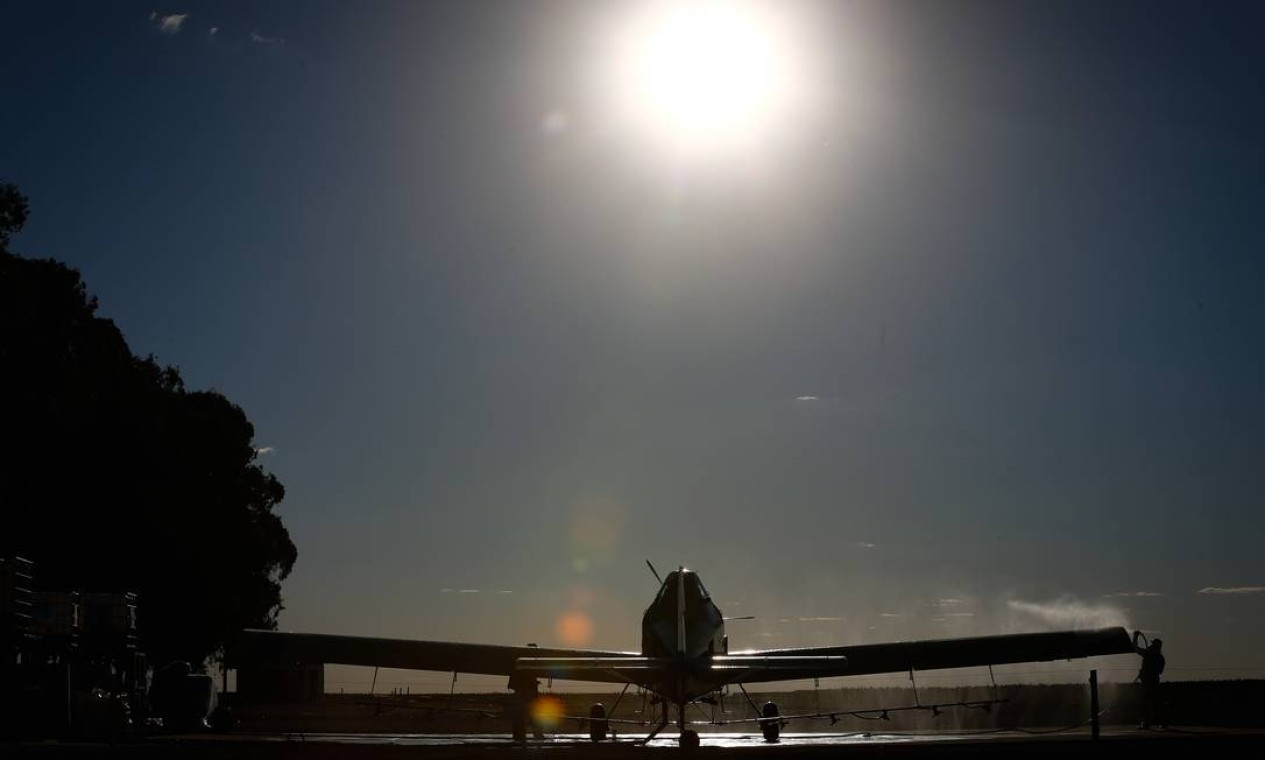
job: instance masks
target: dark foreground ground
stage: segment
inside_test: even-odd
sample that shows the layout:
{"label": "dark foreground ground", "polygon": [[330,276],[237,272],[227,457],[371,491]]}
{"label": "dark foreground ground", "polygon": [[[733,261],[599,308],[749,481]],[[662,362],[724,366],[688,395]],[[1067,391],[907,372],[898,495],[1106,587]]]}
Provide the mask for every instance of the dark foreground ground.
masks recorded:
{"label": "dark foreground ground", "polygon": [[[948,688],[846,688],[763,693],[754,690],[750,696],[756,705],[775,700],[783,716],[832,715],[834,719],[792,719],[787,732],[939,734],[950,732],[993,732],[1012,728],[1055,729],[1086,725],[1093,708],[1087,683]],[[303,703],[235,705],[240,732],[259,734],[338,733],[408,734],[494,734],[507,731],[512,701],[508,694],[434,695],[330,695],[321,700]],[[1265,730],[1265,680],[1166,682],[1157,698],[1157,722],[1209,728]],[[562,716],[587,716],[593,702],[603,702],[613,718],[623,719],[620,734],[647,734],[659,711],[639,695],[555,693]],[[1098,707],[1103,725],[1134,726],[1142,719],[1140,688],[1135,684],[1102,684]],[[730,693],[719,706],[692,706],[688,718],[733,721],[757,714],[739,693]],[[588,726],[572,718],[564,718],[558,732],[584,732]],[[754,724],[723,727],[695,726],[701,731],[755,730]],[[911,709],[915,705],[939,705],[938,709]]]}
{"label": "dark foreground ground", "polygon": [[[1093,741],[1087,720],[1092,711],[1087,687],[1077,684],[957,689],[847,689],[752,695],[756,703],[774,698],[792,719],[778,744],[764,743],[754,725],[700,726],[703,746],[691,756],[782,759],[824,757],[904,759],[981,756],[1092,757],[1177,756],[1197,760],[1265,756],[1265,681],[1168,683],[1157,701],[1168,730],[1141,731],[1135,728],[1141,712],[1137,688],[1127,684],[1104,687],[1100,692],[1101,738]],[[659,711],[631,695],[617,708],[619,740],[595,745],[588,739],[583,722],[563,717],[548,738],[516,747],[506,732],[507,694],[479,695],[330,695],[314,702],[265,705],[234,705],[237,729],[228,734],[158,735],[133,741],[105,742],[27,739],[0,743],[1,758],[189,758],[193,760],[444,760],[479,757],[580,759],[680,757],[674,728],[646,747],[636,743]],[[583,716],[595,700],[613,706],[618,695],[559,694],[555,696],[563,716]],[[712,720],[739,719],[751,711],[742,701],[728,699],[712,716]],[[693,719],[708,717],[700,706]]]}
{"label": "dark foreground ground", "polygon": [[[580,759],[680,757],[674,736],[643,746],[628,741],[594,744],[579,734],[559,735],[544,741],[516,747],[505,735],[340,734],[249,735],[237,734],[224,736],[160,737],[140,742],[112,744],[44,742],[0,745],[6,757],[29,758],[187,758],[194,760],[413,760],[454,760],[477,757]],[[701,748],[688,753],[693,757],[732,757],[745,760],[771,756],[783,760],[818,757],[903,759],[1025,756],[1056,758],[1171,756],[1190,758],[1259,758],[1265,750],[1265,732],[1218,729],[1172,729],[1160,731],[1142,731],[1121,727],[1107,727],[1097,742],[1083,731],[1037,734],[1007,732],[984,734],[787,734],[779,744],[768,744],[749,734],[707,734]]]}

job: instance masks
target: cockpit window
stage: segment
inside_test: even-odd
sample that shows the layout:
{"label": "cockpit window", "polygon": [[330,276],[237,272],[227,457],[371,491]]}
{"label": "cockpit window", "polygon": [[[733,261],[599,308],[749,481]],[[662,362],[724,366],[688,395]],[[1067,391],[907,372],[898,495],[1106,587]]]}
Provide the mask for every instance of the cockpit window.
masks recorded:
{"label": "cockpit window", "polygon": [[668,594],[675,590],[678,582],[678,571],[669,572],[669,574],[660,587],[655,599],[656,602],[662,601]]}
{"label": "cockpit window", "polygon": [[694,577],[699,591],[702,599],[706,600],[710,598],[707,591],[701,582],[697,575]]}
{"label": "cockpit window", "polygon": [[709,601],[709,597],[706,591],[697,575],[693,573],[687,573],[685,586],[686,600],[687,603],[692,609],[697,603]]}

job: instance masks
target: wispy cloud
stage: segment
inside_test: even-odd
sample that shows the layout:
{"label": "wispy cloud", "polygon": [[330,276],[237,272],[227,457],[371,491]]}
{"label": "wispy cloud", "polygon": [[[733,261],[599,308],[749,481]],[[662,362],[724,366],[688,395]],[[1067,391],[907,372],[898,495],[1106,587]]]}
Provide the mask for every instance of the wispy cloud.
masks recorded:
{"label": "wispy cloud", "polygon": [[269,37],[261,35],[256,31],[252,31],[250,34],[250,40],[254,43],[268,45],[273,45],[275,44],[284,45],[286,39],[278,37]]}
{"label": "wispy cloud", "polygon": [[271,446],[265,446],[254,449],[256,456],[264,456],[272,454],[275,452],[275,447]]}
{"label": "wispy cloud", "polygon": [[1037,619],[1049,625],[1057,627],[1090,628],[1128,625],[1124,612],[1118,608],[1107,605],[1092,605],[1070,598],[1063,598],[1052,602],[1038,603],[1016,600],[1008,600],[1007,605],[1011,610]]}
{"label": "wispy cloud", "polygon": [[218,35],[219,30],[219,26],[211,26],[208,31],[208,36],[214,36]]}
{"label": "wispy cloud", "polygon": [[150,19],[158,28],[163,34],[173,35],[179,32],[190,15],[186,13],[162,15],[155,11],[150,14]]}
{"label": "wispy cloud", "polygon": [[797,402],[815,402],[820,400],[819,396],[813,395],[802,395],[794,397]]}
{"label": "wispy cloud", "polygon": [[1265,586],[1243,586],[1241,587],[1207,587],[1200,589],[1198,593],[1202,594],[1223,595],[1241,595],[1265,593]]}
{"label": "wispy cloud", "polygon": [[841,621],[843,617],[822,616],[817,617],[802,617],[798,618],[798,621],[803,622],[828,622]]}
{"label": "wispy cloud", "polygon": [[873,549],[877,547],[877,544],[863,541],[857,541],[854,545],[860,548],[867,549]]}
{"label": "wispy cloud", "polygon": [[1162,597],[1162,593],[1147,591],[1120,591],[1103,595],[1106,598],[1137,598]]}

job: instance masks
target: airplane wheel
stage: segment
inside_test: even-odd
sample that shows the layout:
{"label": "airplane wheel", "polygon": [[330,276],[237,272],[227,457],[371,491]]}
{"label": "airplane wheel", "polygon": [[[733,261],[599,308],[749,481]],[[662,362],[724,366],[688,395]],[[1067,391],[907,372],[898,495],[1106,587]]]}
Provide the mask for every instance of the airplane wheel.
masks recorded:
{"label": "airplane wheel", "polygon": [[690,750],[698,748],[700,744],[700,739],[697,731],[690,729],[686,729],[681,732],[679,739],[679,745],[681,749]]}
{"label": "airplane wheel", "polygon": [[610,723],[606,720],[607,714],[603,703],[595,703],[590,707],[589,717],[590,737],[593,742],[599,742],[606,739]]}
{"label": "airplane wheel", "polygon": [[[761,731],[766,742],[776,742],[779,740],[781,724],[779,720],[761,721]],[[779,716],[779,710],[776,703],[769,701],[763,705],[761,713],[763,718],[775,718]]]}

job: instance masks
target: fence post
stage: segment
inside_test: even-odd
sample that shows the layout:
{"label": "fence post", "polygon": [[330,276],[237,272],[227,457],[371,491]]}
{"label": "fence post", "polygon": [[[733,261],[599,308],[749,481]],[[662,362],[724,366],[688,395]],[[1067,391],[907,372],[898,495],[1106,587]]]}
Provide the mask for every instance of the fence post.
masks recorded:
{"label": "fence post", "polygon": [[1098,740],[1100,736],[1100,730],[1098,680],[1098,674],[1096,669],[1091,669],[1089,681],[1090,691],[1091,727],[1091,735],[1093,740]]}

